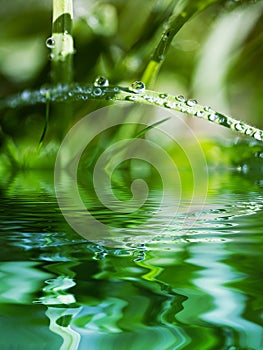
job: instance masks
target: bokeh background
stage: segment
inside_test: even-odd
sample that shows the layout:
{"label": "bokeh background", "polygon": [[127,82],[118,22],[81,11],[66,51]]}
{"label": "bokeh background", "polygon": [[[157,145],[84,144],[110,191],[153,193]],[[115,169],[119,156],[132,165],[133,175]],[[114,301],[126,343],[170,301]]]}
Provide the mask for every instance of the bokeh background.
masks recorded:
{"label": "bokeh background", "polygon": [[[175,37],[160,71],[154,88],[160,91],[184,95],[189,98],[194,98],[204,105],[210,105],[220,112],[227,113],[258,127],[262,127],[263,104],[262,100],[263,86],[262,60],[263,54],[263,2],[247,0],[199,0],[200,8],[204,7],[203,11],[198,11],[183,27]],[[75,0],[74,5],[74,20],[73,33],[76,52],[74,56],[74,80],[78,82],[92,82],[99,73],[106,76],[112,84],[128,85],[133,81],[141,78],[144,70],[166,27],[169,19],[175,8],[181,9],[195,2],[187,0],[176,1],[166,0],[128,1],[118,0],[104,1]],[[0,90],[1,98],[28,89],[38,89],[41,85],[50,83],[50,52],[45,43],[51,33],[52,21],[52,1],[26,1],[13,0],[7,3],[0,0]],[[45,105],[2,111],[0,120],[2,153],[8,153],[14,164],[25,147],[37,145],[43,131],[45,120]],[[95,101],[87,103],[74,103],[72,117],[65,124],[52,110],[45,141],[47,153],[54,153],[66,132],[80,117],[106,104]],[[220,142],[229,138],[234,140],[237,135],[204,121],[186,117],[197,134]]]}

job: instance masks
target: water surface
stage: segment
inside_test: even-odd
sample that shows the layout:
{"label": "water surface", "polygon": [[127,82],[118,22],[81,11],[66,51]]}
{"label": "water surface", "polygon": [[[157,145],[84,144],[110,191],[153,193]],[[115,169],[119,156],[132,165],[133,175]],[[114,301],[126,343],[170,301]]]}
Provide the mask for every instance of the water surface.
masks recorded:
{"label": "water surface", "polygon": [[[165,203],[167,207],[155,220],[155,216],[162,194],[157,187],[149,193],[149,198],[143,209],[132,215],[121,213],[113,214],[99,205],[97,200],[80,181],[81,192],[85,202],[95,217],[109,226],[108,237],[101,236],[97,239],[88,240],[73,231],[63,217],[58,206],[53,187],[53,173],[25,173],[13,174],[3,180],[1,185],[0,226],[1,251],[0,258],[0,350],[58,349],[79,350],[116,350],[173,350],[177,349],[192,350],[258,350],[263,349],[262,224],[263,197],[261,173],[244,173],[233,170],[210,171],[207,199],[201,194],[192,201],[191,188],[184,188],[178,210],[174,213],[172,200]],[[130,192],[121,187],[122,200],[129,199]]]}

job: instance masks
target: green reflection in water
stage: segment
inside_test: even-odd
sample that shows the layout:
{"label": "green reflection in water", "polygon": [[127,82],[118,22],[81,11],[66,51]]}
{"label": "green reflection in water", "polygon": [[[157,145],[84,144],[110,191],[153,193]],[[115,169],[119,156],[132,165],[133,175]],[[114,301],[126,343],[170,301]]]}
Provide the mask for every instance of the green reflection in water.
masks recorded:
{"label": "green reflection in water", "polygon": [[[0,349],[7,350],[14,348],[25,349],[101,350],[108,349],[138,350],[146,348],[150,350],[199,349],[204,350],[249,349],[258,350],[263,348],[262,317],[262,212],[263,202],[261,173],[247,174],[229,171],[211,173],[207,201],[202,209],[196,204],[191,211],[184,210],[190,197],[184,191],[181,211],[173,219],[168,231],[161,234],[159,228],[169,217],[170,213],[161,217],[161,223],[142,230],[134,218],[131,226],[110,227],[111,240],[105,240],[90,242],[79,236],[70,229],[59,212],[52,190],[52,174],[38,175],[30,174],[30,180],[26,181],[25,174],[6,180],[1,192],[0,223],[0,238],[2,243],[0,271],[0,314],[1,318],[0,339]],[[159,197],[152,191],[148,207],[155,206]],[[99,207],[101,217],[108,215]],[[191,225],[183,227],[183,223],[191,221]],[[86,200],[92,204],[92,196]],[[27,190],[31,182],[33,188]]]}

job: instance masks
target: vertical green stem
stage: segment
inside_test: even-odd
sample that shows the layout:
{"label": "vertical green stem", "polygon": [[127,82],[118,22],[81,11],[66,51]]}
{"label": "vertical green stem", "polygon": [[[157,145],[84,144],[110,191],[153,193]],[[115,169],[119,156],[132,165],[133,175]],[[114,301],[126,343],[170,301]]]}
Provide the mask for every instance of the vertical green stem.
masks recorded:
{"label": "vertical green stem", "polygon": [[[53,14],[52,37],[48,39],[51,42],[46,44],[51,48],[51,79],[54,84],[70,84],[73,80],[73,61],[74,47],[72,34],[73,12],[73,0],[53,0]],[[52,120],[54,127],[53,131],[61,140],[64,136],[64,134],[68,127],[71,119],[73,110],[71,105],[63,103],[60,103],[52,108]]]}
{"label": "vertical green stem", "polygon": [[52,67],[52,81],[55,83],[70,83],[73,78],[73,56],[74,50],[72,34],[73,8],[73,0],[53,0],[53,19],[51,45],[52,49],[51,53]]}

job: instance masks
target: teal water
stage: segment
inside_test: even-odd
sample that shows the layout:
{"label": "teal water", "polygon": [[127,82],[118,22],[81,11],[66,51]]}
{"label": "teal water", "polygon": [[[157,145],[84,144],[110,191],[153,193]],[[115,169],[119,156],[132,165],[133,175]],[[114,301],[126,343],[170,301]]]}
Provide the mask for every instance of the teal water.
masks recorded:
{"label": "teal water", "polygon": [[[81,192],[86,203],[96,218],[109,226],[109,231],[103,234],[96,240],[90,232],[92,227],[87,228],[88,236],[84,238],[72,230],[59,210],[53,187],[53,173],[20,173],[1,180],[0,231],[1,246],[0,259],[0,350],[7,350],[85,350],[145,350],[258,350],[263,349],[263,263],[262,245],[263,223],[263,182],[262,173],[239,172],[235,170],[214,171],[210,170],[207,198],[201,194],[192,201],[190,188],[185,187],[176,214],[171,210],[174,202],[168,200],[164,211],[155,220],[155,214],[161,195],[157,187],[151,192],[143,210],[128,216],[123,212],[114,215],[100,205],[92,195],[84,195],[90,191],[83,185]],[[122,199],[126,198],[122,188]],[[169,226],[162,230],[168,221]]]}

